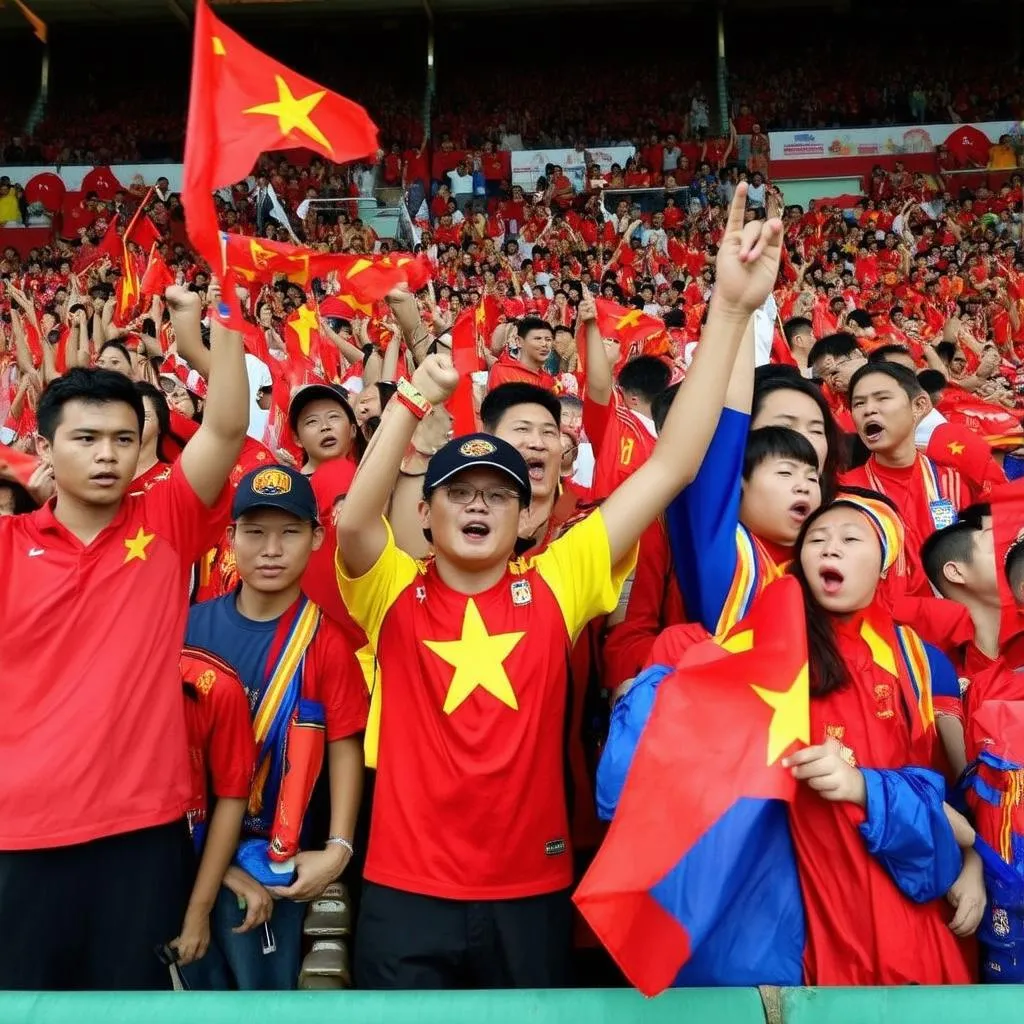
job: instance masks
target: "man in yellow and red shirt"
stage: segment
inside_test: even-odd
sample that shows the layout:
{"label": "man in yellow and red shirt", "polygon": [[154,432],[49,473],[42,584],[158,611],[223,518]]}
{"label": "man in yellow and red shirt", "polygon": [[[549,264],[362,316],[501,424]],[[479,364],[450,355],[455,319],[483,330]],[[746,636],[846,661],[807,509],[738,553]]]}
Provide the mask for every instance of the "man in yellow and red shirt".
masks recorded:
{"label": "man in yellow and red shirt", "polygon": [[419,515],[435,556],[424,562],[400,552],[381,513],[419,420],[456,390],[459,375],[446,355],[429,355],[387,406],[369,452],[338,516],[338,583],[353,618],[364,628],[378,659],[381,702],[378,768],[356,954],[356,981],[364,988],[540,987],[567,983],[572,870],[563,750],[570,647],[588,621],[614,607],[641,533],[696,474],[720,414],[733,362],[747,321],[772,288],[778,269],[782,225],[776,220],[742,226],[746,189],[739,186],[719,253],[717,283],[705,333],[689,372],[686,400],[673,403],[655,452],[603,505],[529,560],[514,558],[521,510],[531,501],[530,476],[524,459],[510,444],[490,435],[473,434],[450,441],[428,463]]}
{"label": "man in yellow and red shirt", "polygon": [[190,796],[188,750],[179,668],[192,566],[214,541],[221,525],[210,517],[244,442],[249,402],[241,335],[212,325],[211,370],[204,420],[163,483],[140,496],[127,496],[139,456],[145,410],[131,380],[110,371],[75,369],[49,384],[37,408],[40,454],[53,468],[57,496],[35,513],[0,518],[0,596],[4,684],[0,689],[0,936],[0,989],[147,989],[169,987],[169,975],[153,951],[179,934],[194,867],[185,816]]}

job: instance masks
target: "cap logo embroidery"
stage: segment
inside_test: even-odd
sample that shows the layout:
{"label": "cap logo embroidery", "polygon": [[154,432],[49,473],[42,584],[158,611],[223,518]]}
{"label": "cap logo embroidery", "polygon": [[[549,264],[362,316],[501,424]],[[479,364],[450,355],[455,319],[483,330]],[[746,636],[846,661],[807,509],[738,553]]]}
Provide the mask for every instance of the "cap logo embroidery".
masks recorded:
{"label": "cap logo embroidery", "polygon": [[292,490],[292,481],[289,475],[279,468],[269,468],[256,474],[251,483],[251,488],[254,493],[264,496],[271,496],[287,494]]}
{"label": "cap logo embroidery", "polygon": [[497,450],[496,446],[487,440],[479,438],[474,438],[463,443],[459,448],[459,454],[469,457],[482,457],[494,454]]}

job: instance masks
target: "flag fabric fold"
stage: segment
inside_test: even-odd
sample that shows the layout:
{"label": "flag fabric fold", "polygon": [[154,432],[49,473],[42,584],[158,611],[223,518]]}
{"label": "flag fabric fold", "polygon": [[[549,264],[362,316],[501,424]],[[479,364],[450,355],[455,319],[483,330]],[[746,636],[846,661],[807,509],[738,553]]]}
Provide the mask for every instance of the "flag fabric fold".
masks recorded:
{"label": "flag fabric fold", "polygon": [[613,711],[612,727],[598,773],[598,799],[605,812],[615,809],[608,835],[573,898],[581,913],[632,983],[649,996],[673,984],[800,984],[804,937],[803,910],[784,804],[794,798],[796,783],[779,762],[789,749],[809,741],[809,700],[803,604],[798,582],[787,577],[767,587],[748,615],[723,638],[691,647],[675,670],[648,684],[642,675]]}

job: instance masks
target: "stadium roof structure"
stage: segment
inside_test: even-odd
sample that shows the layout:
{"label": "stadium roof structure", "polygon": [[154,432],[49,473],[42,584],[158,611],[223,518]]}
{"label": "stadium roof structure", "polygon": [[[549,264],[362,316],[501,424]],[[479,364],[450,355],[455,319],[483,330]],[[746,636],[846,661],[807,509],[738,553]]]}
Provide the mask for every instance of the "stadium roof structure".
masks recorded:
{"label": "stadium roof structure", "polygon": [[[564,10],[580,7],[609,7],[623,9],[652,5],[652,0],[516,0],[513,9],[506,0],[209,0],[214,10],[229,15],[272,17],[276,15],[302,16],[361,15],[414,13],[431,14],[464,13],[504,13],[529,7]],[[74,24],[104,24],[145,21],[191,20],[195,0],[24,0],[28,8],[48,25],[55,26]],[[728,0],[726,6],[731,8],[804,7],[836,6],[836,0]],[[13,0],[0,0],[0,31],[26,25],[24,19]],[[673,7],[708,6],[706,0],[674,0]]]}

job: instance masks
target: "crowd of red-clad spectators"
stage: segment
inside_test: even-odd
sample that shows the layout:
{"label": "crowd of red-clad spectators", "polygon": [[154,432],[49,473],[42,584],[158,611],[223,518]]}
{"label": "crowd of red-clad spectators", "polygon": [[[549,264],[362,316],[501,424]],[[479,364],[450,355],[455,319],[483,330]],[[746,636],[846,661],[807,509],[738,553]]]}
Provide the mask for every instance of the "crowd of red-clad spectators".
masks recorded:
{"label": "crowd of red-clad spectators", "polygon": [[[430,115],[432,137],[462,151],[491,141],[497,149],[642,144],[652,133],[686,139],[719,134],[721,126],[712,26],[693,14],[680,26],[670,14],[638,14],[635,29],[649,16],[663,20],[667,32],[685,31],[689,42],[684,61],[641,48],[622,48],[613,39],[618,14],[586,21],[555,16],[575,45],[562,46],[562,32],[545,34],[501,63],[501,74],[481,74],[479,61],[465,58],[482,39],[503,36],[503,20],[454,25],[439,34]],[[1021,118],[1024,107],[1009,54],[972,48],[942,55],[909,26],[879,25],[879,31],[839,19],[826,35],[805,33],[802,23],[767,14],[728,22],[728,113],[744,139],[759,125],[762,131],[878,124],[963,122]],[[49,98],[42,119],[25,131],[35,96],[32,52],[16,55],[16,81],[0,119],[0,159],[4,164],[124,162],[181,159],[190,52],[188,38],[173,31],[160,32],[160,77],[141,77],[131,63],[84,61],[82,54],[100,51],[109,44],[103,37],[57,38],[52,48]],[[380,128],[383,142],[415,147],[424,134],[425,30],[416,20],[387,26],[358,22],[296,37],[253,26],[254,38],[291,66],[366,105]],[[760,46],[765,29],[787,36],[787,60],[780,63]],[[145,35],[127,37],[123,50],[143,53],[154,41]],[[847,47],[851,31],[857,33],[857,49]]]}

